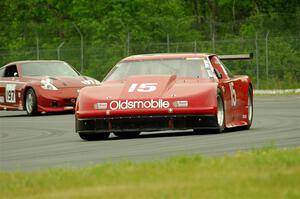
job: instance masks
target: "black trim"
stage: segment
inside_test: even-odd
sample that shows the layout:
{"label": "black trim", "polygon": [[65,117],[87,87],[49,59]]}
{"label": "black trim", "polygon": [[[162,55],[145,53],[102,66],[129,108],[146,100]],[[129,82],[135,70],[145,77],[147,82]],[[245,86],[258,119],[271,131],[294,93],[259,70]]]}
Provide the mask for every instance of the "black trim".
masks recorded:
{"label": "black trim", "polygon": [[253,59],[253,53],[248,53],[250,54],[244,54],[228,55],[220,55],[218,56],[220,60],[242,60],[249,59]]}
{"label": "black trim", "polygon": [[200,129],[207,128],[216,129],[218,128],[217,119],[216,115],[167,115],[165,116],[142,116],[122,117],[100,118],[76,119],[76,132],[79,133],[107,132],[137,131],[154,131],[165,130],[188,129]]}

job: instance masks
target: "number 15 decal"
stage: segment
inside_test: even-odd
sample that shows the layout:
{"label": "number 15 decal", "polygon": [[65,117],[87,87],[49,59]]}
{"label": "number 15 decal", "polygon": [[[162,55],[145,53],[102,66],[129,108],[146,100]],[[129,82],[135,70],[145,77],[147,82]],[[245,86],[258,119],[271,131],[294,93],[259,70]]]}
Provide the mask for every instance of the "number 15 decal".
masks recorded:
{"label": "number 15 decal", "polygon": [[135,92],[152,92],[156,90],[157,88],[158,83],[145,83],[139,84],[137,83],[133,83],[133,85],[132,83],[128,90],[129,94],[130,93],[137,91]]}
{"label": "number 15 decal", "polygon": [[231,82],[229,84],[231,96],[231,104],[232,106],[236,106],[237,101],[236,90],[234,88],[234,84],[235,83]]}

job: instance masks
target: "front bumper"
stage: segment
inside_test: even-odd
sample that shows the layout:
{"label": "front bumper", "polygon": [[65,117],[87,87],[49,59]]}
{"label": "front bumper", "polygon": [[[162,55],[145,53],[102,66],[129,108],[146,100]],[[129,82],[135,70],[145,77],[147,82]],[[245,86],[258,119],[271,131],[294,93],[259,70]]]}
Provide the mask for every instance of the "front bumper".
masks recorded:
{"label": "front bumper", "polygon": [[165,115],[161,116],[142,116],[122,117],[92,118],[76,119],[76,133],[86,133],[111,132],[134,131],[156,131],[163,130],[196,129],[207,128],[214,129],[218,129],[217,119],[215,115]]}
{"label": "front bumper", "polygon": [[76,102],[78,96],[78,92],[79,88],[65,88],[54,91],[43,90],[41,89],[36,92],[37,93],[38,111],[41,112],[53,112],[70,111],[74,111]]}

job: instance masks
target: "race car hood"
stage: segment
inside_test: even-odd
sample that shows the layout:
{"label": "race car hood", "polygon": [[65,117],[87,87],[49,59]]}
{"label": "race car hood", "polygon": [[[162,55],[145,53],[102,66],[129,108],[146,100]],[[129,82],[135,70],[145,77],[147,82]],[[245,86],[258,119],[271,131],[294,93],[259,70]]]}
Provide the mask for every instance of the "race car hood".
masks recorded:
{"label": "race car hood", "polygon": [[57,77],[50,77],[48,78],[53,79],[53,84],[58,88],[66,88],[74,87],[74,88],[87,86],[88,85],[95,85],[99,82],[98,81],[89,77],[83,76],[72,77],[66,76],[61,76]]}
{"label": "race car hood", "polygon": [[[216,105],[217,83],[210,79],[188,78],[178,78],[175,76],[165,75],[167,76],[132,76],[123,81],[109,81],[103,82],[100,86],[90,87],[86,87],[80,90],[77,106],[77,111],[92,111],[98,108],[104,110],[96,110],[99,111],[103,111],[107,110],[115,112],[124,111],[130,114],[142,114],[143,110],[147,109],[148,111],[163,110],[178,106],[177,102],[182,103],[186,108],[195,107],[215,107]],[[107,104],[106,108],[101,106]],[[95,105],[99,105],[101,107],[95,107]],[[188,104],[187,106],[183,104]]]}
{"label": "race car hood", "polygon": [[42,80],[50,79],[53,85],[57,88],[81,88],[88,85],[95,85],[100,84],[100,82],[92,78],[84,76],[75,76],[77,77],[69,76],[41,76],[37,77],[32,77],[28,78],[29,80],[29,82],[39,82]]}

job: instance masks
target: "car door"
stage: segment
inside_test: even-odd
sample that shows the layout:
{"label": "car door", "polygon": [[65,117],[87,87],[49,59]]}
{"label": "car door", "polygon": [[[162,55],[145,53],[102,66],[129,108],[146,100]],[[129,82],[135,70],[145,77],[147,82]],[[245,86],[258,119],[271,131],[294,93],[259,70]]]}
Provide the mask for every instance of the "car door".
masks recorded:
{"label": "car door", "polygon": [[238,110],[239,104],[239,97],[240,97],[237,92],[237,90],[240,85],[240,79],[232,75],[225,66],[219,59],[217,56],[211,56],[210,59],[212,65],[219,80],[219,84],[222,89],[223,93],[223,97],[225,108],[225,114],[226,124],[229,128],[229,126],[234,126],[234,122],[237,118],[236,114],[236,110]]}
{"label": "car door", "polygon": [[4,105],[5,99],[5,95],[4,97],[5,91],[5,85],[3,80],[4,74],[6,67],[1,67],[3,68],[0,68],[0,111],[2,107],[1,106],[2,105]]}
{"label": "car door", "polygon": [[17,109],[19,106],[20,96],[18,90],[19,92],[21,88],[19,84],[19,74],[18,70],[17,65],[9,65],[4,68],[4,70],[2,76],[0,80],[1,83],[0,88],[0,95],[3,96],[4,100],[3,105],[5,108],[6,109]]}

